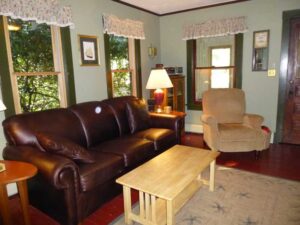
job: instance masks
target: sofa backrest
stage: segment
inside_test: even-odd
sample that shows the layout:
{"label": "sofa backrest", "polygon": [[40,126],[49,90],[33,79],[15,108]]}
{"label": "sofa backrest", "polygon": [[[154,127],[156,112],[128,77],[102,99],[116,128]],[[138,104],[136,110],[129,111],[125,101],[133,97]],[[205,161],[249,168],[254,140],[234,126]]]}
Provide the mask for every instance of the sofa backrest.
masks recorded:
{"label": "sofa backrest", "polygon": [[102,102],[98,101],[89,102],[81,103],[68,107],[79,119],[82,125],[85,135],[87,142],[87,147],[91,147],[96,145],[106,140],[112,139],[120,136],[119,127],[114,114],[110,107],[106,104]]}
{"label": "sofa backrest", "polygon": [[4,133],[9,144],[14,145],[26,145],[39,146],[35,135],[39,132],[50,133],[59,135],[69,139],[83,146],[86,146],[86,141],[84,133],[82,126],[80,122],[74,113],[67,109],[59,108],[61,109],[54,109],[37,112],[25,113],[12,116],[4,120],[3,123]]}
{"label": "sofa backrest", "polygon": [[115,116],[119,127],[120,133],[121,136],[125,135],[129,133],[130,133],[130,129],[129,125],[128,118],[126,110],[126,104],[133,101],[137,99],[136,97],[132,96],[122,96],[124,97],[120,97],[103,100],[102,102],[106,104],[110,107],[113,112]]}

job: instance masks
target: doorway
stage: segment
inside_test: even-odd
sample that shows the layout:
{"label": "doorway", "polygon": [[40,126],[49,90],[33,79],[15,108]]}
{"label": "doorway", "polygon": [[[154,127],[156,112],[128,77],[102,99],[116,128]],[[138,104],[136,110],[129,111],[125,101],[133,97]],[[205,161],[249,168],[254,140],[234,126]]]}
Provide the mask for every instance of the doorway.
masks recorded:
{"label": "doorway", "polygon": [[282,48],[281,51],[280,80],[278,107],[277,129],[276,142],[292,144],[300,144],[300,10],[295,10],[291,11],[283,12]]}

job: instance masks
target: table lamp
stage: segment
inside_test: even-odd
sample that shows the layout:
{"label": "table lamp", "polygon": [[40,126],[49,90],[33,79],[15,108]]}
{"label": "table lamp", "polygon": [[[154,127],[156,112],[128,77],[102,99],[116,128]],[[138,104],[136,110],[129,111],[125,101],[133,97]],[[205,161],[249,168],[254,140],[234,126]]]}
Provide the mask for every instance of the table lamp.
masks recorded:
{"label": "table lamp", "polygon": [[164,91],[161,89],[166,88],[174,87],[165,69],[161,68],[157,69],[152,69],[146,86],[146,89],[155,89],[154,94],[155,104],[156,112],[162,112],[162,108],[161,106],[163,102],[164,98]]}

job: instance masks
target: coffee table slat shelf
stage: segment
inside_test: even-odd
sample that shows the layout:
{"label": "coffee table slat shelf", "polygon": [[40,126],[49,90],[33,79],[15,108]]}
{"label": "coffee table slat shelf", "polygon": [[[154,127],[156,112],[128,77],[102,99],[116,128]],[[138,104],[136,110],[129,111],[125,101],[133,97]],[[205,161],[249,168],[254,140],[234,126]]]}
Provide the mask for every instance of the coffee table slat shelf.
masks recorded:
{"label": "coffee table slat shelf", "polygon": [[[214,185],[215,158],[221,153],[213,151],[179,145],[177,145],[130,172],[117,179],[116,182],[123,185],[125,216],[125,220],[126,224],[130,224],[134,221],[147,225],[162,224],[175,224],[175,215],[180,209],[202,185],[208,185],[210,191],[213,191]],[[140,207],[139,214],[132,213],[130,195],[131,189],[139,190]],[[208,181],[201,178],[201,173],[210,165],[210,177]]]}

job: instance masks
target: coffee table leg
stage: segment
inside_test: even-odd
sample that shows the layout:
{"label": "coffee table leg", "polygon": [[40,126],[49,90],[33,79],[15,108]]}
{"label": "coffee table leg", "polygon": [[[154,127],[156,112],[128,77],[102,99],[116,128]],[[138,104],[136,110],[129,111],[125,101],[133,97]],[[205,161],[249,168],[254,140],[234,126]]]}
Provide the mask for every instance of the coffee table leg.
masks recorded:
{"label": "coffee table leg", "polygon": [[132,210],[131,205],[131,189],[129,187],[125,186],[123,186],[123,191],[124,205],[124,209],[125,223],[129,225],[130,224],[132,224],[132,220],[130,218],[130,214],[132,213],[131,210]]}
{"label": "coffee table leg", "polygon": [[6,185],[4,184],[2,185],[1,183],[0,188],[0,210],[4,225],[10,225],[12,224],[10,219],[9,208],[9,204],[7,192]]}
{"label": "coffee table leg", "polygon": [[167,225],[174,225],[175,223],[174,207],[173,203],[174,204],[175,203],[171,200],[167,200]]}
{"label": "coffee table leg", "polygon": [[209,189],[210,191],[214,191],[214,187],[215,173],[215,160],[213,160],[210,164],[210,176],[209,185]]}

